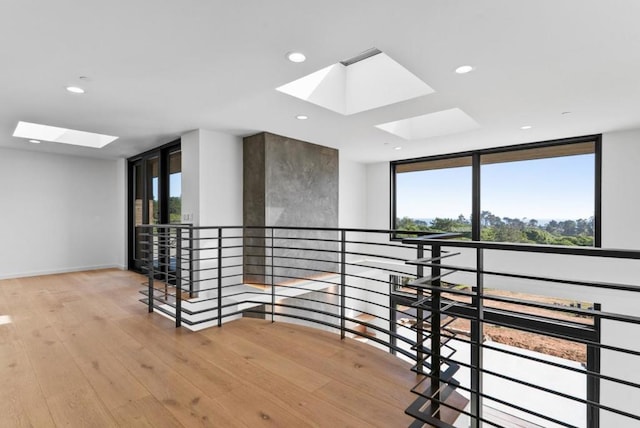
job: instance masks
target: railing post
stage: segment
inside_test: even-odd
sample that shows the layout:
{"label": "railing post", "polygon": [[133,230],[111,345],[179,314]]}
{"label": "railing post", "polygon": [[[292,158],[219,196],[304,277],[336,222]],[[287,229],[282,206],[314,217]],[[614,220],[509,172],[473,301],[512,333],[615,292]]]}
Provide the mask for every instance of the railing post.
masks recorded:
{"label": "railing post", "polygon": [[483,388],[483,378],[482,374],[483,362],[483,351],[482,346],[484,334],[483,333],[483,294],[484,290],[483,285],[483,248],[476,248],[476,280],[475,293],[472,299],[472,307],[476,310],[475,319],[471,319],[471,410],[472,417],[470,423],[470,428],[480,428],[483,415],[483,400],[482,396]]}
{"label": "railing post", "polygon": [[346,317],[346,230],[342,229],[341,232],[341,266],[340,270],[341,274],[340,291],[340,307],[341,329],[341,339],[345,339]]}
{"label": "railing post", "polygon": [[147,248],[148,277],[148,312],[151,313],[154,311],[154,277],[153,254],[153,248],[152,241],[150,241],[150,235],[147,231],[147,242],[146,240]]}
{"label": "railing post", "polygon": [[[175,287],[176,295],[176,311],[175,322],[176,328],[181,327],[181,320],[182,316],[181,312],[182,300],[181,269],[182,235],[182,231],[179,225],[176,229],[176,262],[175,271],[176,283]],[[170,267],[170,250],[168,253],[168,261],[167,272]],[[169,233],[168,234],[170,239],[170,229],[168,229]]]}
{"label": "railing post", "polygon": [[[591,372],[600,373],[601,369],[601,355],[599,346],[587,345],[587,370]],[[600,381],[599,376],[587,375],[587,400],[600,404]],[[599,428],[600,424],[600,411],[598,405],[589,405],[587,408],[587,428]],[[596,343],[601,343],[601,318],[597,314],[601,309],[601,304],[596,303],[593,308],[594,310],[593,322],[595,331],[597,336]]]}
{"label": "railing post", "polygon": [[169,280],[170,258],[170,229],[163,227],[159,228],[158,253],[158,259],[159,267],[161,271],[164,276],[164,281],[165,301],[168,301],[169,287]]}
{"label": "railing post", "polygon": [[[423,351],[424,335],[424,327],[423,323],[424,317],[424,312],[421,305],[419,305],[416,310],[416,368],[418,373],[424,374],[424,366],[423,362],[425,355]],[[424,245],[421,243],[417,243],[417,260],[424,258]],[[416,278],[422,278],[424,275],[424,267],[419,263],[416,268]],[[419,286],[416,291],[417,294],[416,301],[421,302],[424,296],[424,290]]]}
{"label": "railing post", "polygon": [[222,238],[222,229],[220,226],[218,229],[218,237],[217,260],[217,296],[218,306],[217,310],[218,314],[218,327],[222,327],[222,245],[223,247]]}
{"label": "railing post", "polygon": [[275,286],[274,271],[275,267],[274,258],[274,229],[272,226],[271,230],[270,249],[271,270],[270,274],[271,290],[271,322],[273,323],[275,320]]}
{"label": "railing post", "polygon": [[434,260],[431,269],[431,275],[432,279],[431,284],[433,286],[431,308],[431,365],[431,387],[433,392],[432,396],[434,399],[431,403],[431,410],[434,415],[437,412],[440,406],[439,402],[441,398],[440,392],[441,350],[441,294],[440,290],[441,282],[439,278],[441,274],[440,262],[441,248],[440,244],[436,244],[431,246],[431,255]]}
{"label": "railing post", "polygon": [[189,294],[190,298],[195,298],[194,283],[194,275],[193,246],[194,241],[193,240],[193,227],[189,225],[189,251],[188,249],[189,257]]}

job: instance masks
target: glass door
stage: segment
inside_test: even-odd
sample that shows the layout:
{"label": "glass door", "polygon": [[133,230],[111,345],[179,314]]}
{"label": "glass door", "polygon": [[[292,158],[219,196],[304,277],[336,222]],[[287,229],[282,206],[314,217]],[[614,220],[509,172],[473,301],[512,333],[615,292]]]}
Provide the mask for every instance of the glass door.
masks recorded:
{"label": "glass door", "polygon": [[133,244],[133,270],[141,270],[143,265],[144,253],[144,249],[141,244],[144,240],[142,234],[144,230],[138,226],[153,224],[158,224],[161,216],[160,211],[161,205],[159,195],[159,175],[160,167],[159,156],[155,156],[150,158],[137,160],[130,165],[133,184],[133,205],[130,209],[133,211],[134,227],[132,236]]}
{"label": "glass door", "polygon": [[169,199],[168,203],[169,217],[169,223],[174,224],[182,222],[182,214],[181,205],[182,201],[181,196],[182,191],[181,178],[181,151],[177,150],[169,154]]}
{"label": "glass door", "polygon": [[[129,160],[129,269],[141,272],[147,263],[146,250],[143,245],[145,238],[142,234],[146,230],[139,226],[174,223],[181,223],[181,159],[180,142],[178,141],[161,148],[144,153]],[[153,255],[154,267],[160,271],[175,270],[175,256],[167,243],[154,242],[154,248],[159,248],[163,251],[155,251]],[[162,272],[166,275],[171,272]]]}

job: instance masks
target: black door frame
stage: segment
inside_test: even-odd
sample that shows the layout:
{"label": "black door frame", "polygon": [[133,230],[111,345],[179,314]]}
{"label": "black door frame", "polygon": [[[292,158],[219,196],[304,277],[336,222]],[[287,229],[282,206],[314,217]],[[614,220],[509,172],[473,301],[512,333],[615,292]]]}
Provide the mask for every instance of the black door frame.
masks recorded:
{"label": "black door frame", "polygon": [[[129,158],[128,159],[128,221],[127,225],[128,247],[128,269],[139,272],[142,270],[136,265],[135,232],[135,220],[134,216],[135,204],[135,180],[134,169],[137,164],[141,165],[141,169],[143,176],[143,201],[148,201],[147,170],[147,161],[155,157],[159,158],[158,185],[159,217],[158,224],[169,224],[169,156],[173,153],[181,150],[181,140],[178,139],[161,146]],[[142,203],[142,210],[143,219],[149,219],[149,214],[148,203]],[[168,265],[168,260],[165,260],[163,265]]]}

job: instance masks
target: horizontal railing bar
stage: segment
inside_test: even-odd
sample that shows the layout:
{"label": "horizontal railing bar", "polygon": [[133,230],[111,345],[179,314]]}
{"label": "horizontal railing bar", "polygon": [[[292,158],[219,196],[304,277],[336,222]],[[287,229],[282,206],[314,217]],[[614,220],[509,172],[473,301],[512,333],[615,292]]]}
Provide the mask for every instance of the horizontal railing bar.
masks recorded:
{"label": "horizontal railing bar", "polygon": [[[448,243],[450,239],[463,236],[462,233],[456,232],[430,232],[430,234],[426,234],[419,237],[413,238],[402,238],[401,241],[406,244],[411,244],[424,245],[425,240],[428,239],[432,241],[441,240]],[[406,233],[414,235],[419,234],[412,231],[407,231],[399,232],[395,231],[398,233]]]}
{"label": "horizontal railing bar", "polygon": [[[265,247],[248,245],[244,248],[255,248],[281,250],[295,250],[310,251],[326,253],[330,253],[338,255],[340,254],[339,250],[335,249],[334,250],[326,249],[307,248],[301,247],[282,247],[278,246],[270,247]],[[371,253],[353,252],[345,252],[346,255],[353,255],[374,257],[386,260],[391,260],[405,262],[407,258],[385,256],[378,254]],[[267,257],[270,259],[271,255],[257,254],[253,256],[260,257]],[[274,255],[276,258],[285,256]],[[245,254],[250,256],[253,254]]]}
{"label": "horizontal railing bar", "polygon": [[555,254],[572,255],[594,257],[630,259],[640,259],[640,250],[609,249],[592,247],[570,246],[561,246],[534,244],[495,242],[483,241],[473,241],[451,240],[428,238],[423,239],[413,239],[407,242],[414,244],[420,243],[424,245],[439,245],[443,247],[470,248],[488,250],[495,250],[551,254]]}
{"label": "horizontal railing bar", "polygon": [[[455,272],[456,271],[448,271],[436,276],[431,277],[431,276],[420,278],[409,282],[403,286],[410,288],[423,288],[421,287],[428,284],[426,283],[431,283],[440,279]],[[433,287],[438,287],[437,285]]]}
{"label": "horizontal railing bar", "polygon": [[436,257],[423,258],[406,261],[405,264],[412,265],[416,265],[420,266],[424,264],[425,263],[430,263],[444,259],[449,257],[456,256],[462,254],[459,252],[455,253],[449,253]]}
{"label": "horizontal railing bar", "polygon": [[[427,398],[421,394],[414,392],[416,395],[420,395],[424,400],[433,401],[437,402],[439,405],[443,405],[456,411],[460,413],[478,420],[484,423],[488,424],[497,428],[508,428],[498,424],[483,417],[474,416],[471,412],[465,410],[454,406],[445,402],[432,397]],[[425,421],[421,420],[421,422],[425,422],[434,425],[434,422],[437,422],[437,420]],[[410,416],[414,417],[414,413],[409,413],[409,411],[405,409],[405,413]],[[420,428],[424,427],[422,423],[419,427]],[[414,426],[411,424],[410,428]]]}
{"label": "horizontal railing bar", "polygon": [[[456,388],[472,393],[478,394],[482,397],[501,404],[505,405],[509,407],[523,412],[549,421],[570,428],[577,428],[572,425],[567,423],[523,407],[503,400],[492,396],[461,385],[457,385]],[[441,378],[441,382],[449,384],[451,381],[443,380]],[[430,378],[433,376],[428,373],[424,373],[424,375]]]}
{"label": "horizontal railing bar", "polygon": [[[611,412],[636,420],[640,420],[640,416],[629,413],[622,410],[613,408],[590,400],[572,396],[571,395],[522,380],[490,370],[461,362],[452,358],[450,362],[481,371],[482,373],[497,377],[522,385],[570,400]],[[443,360],[449,360],[447,356],[440,355],[439,358]],[[430,351],[422,351],[427,353]]]}
{"label": "horizontal railing bar", "polygon": [[[188,279],[183,278],[183,280],[188,282],[189,283],[197,284],[198,283],[210,281],[218,279],[217,275],[216,277],[204,278],[199,279],[195,279],[191,281],[186,280]],[[237,277],[243,275],[242,273],[238,273],[238,274],[225,275],[219,278],[225,279]]]}
{"label": "horizontal railing bar", "polygon": [[218,247],[219,246],[211,247],[182,247],[182,250],[190,250],[199,252],[219,250],[221,247],[223,250],[228,249],[238,249],[246,247],[243,245],[230,245],[232,246],[228,246]]}
{"label": "horizontal railing bar", "polygon": [[[572,324],[568,321],[528,314],[515,312],[510,312],[494,308],[488,307],[484,309],[485,316],[480,319],[475,315],[475,311],[466,304],[460,303],[444,311],[440,311],[429,307],[429,311],[440,312],[446,315],[472,320],[484,322],[486,324],[491,324],[558,338],[586,344],[596,343],[589,338],[595,337],[595,331],[593,326],[578,323]],[[538,329],[530,326],[532,325],[549,326]],[[558,333],[560,330],[571,333],[567,334]],[[513,322],[501,321],[505,319],[513,320]],[[509,314],[505,317],[505,312]]]}
{"label": "horizontal railing bar", "polygon": [[[634,388],[640,389],[640,384],[623,379],[610,376],[596,372],[590,371],[584,368],[573,367],[565,365],[549,360],[539,358],[515,351],[489,345],[484,342],[478,342],[471,339],[463,339],[460,333],[449,333],[451,334],[441,333],[441,336],[464,343],[470,346],[478,346],[498,352],[541,363],[585,375],[596,377],[608,381],[625,385]],[[442,330],[449,332],[447,328]]]}
{"label": "horizontal railing bar", "polygon": [[520,274],[494,271],[480,270],[473,268],[457,266],[443,265],[424,264],[425,267],[439,267],[443,269],[451,269],[464,272],[480,273],[485,275],[500,276],[513,278],[530,280],[571,285],[609,289],[633,292],[640,292],[640,287],[636,286],[618,284],[614,283],[583,281],[567,279],[554,278],[537,276]]}
{"label": "horizontal railing bar", "polygon": [[[431,286],[424,284],[420,286],[416,286],[404,285],[408,288],[420,288],[452,294],[470,297],[476,297],[483,300],[487,300],[508,303],[512,303],[524,306],[578,315],[583,315],[590,318],[596,317],[608,320],[640,324],[640,317],[629,315],[600,311],[562,306],[527,300],[487,294],[486,293],[481,296],[472,291],[468,291],[452,288],[442,288],[438,286]],[[555,320],[558,318],[549,317],[545,317],[551,319]],[[577,322],[575,324],[585,324]]]}

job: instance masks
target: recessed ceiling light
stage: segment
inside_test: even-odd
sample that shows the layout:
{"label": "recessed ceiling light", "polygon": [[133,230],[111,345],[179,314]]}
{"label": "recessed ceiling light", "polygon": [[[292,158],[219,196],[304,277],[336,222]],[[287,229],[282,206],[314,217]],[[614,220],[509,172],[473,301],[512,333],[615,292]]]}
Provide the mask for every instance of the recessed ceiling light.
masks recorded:
{"label": "recessed ceiling light", "polygon": [[77,94],[81,94],[85,93],[85,90],[79,87],[73,86],[67,86],[66,89],[69,92]]}
{"label": "recessed ceiling light", "polygon": [[524,130],[528,130],[532,128],[532,126],[528,125],[524,125],[526,126],[522,126],[520,129]]}
{"label": "recessed ceiling light", "polygon": [[458,74],[465,74],[470,72],[474,70],[474,67],[473,67],[469,65],[464,65],[455,69],[455,72]]}
{"label": "recessed ceiling light", "polygon": [[401,146],[398,146],[394,147],[394,150],[400,150],[403,148]]}
{"label": "recessed ceiling light", "polygon": [[27,139],[31,139],[41,141],[48,141],[95,148],[101,148],[117,139],[118,137],[64,128],[25,122],[20,121],[14,131],[13,136]]}
{"label": "recessed ceiling light", "polygon": [[292,62],[296,63],[300,63],[306,61],[306,57],[303,53],[299,52],[291,52],[287,53],[287,59]]}
{"label": "recessed ceiling light", "polygon": [[296,119],[301,120],[307,120],[308,118],[308,116],[304,115],[298,115],[297,114]]}
{"label": "recessed ceiling light", "polygon": [[30,138],[29,142],[35,144],[40,144],[41,142],[39,140],[31,139]]}

